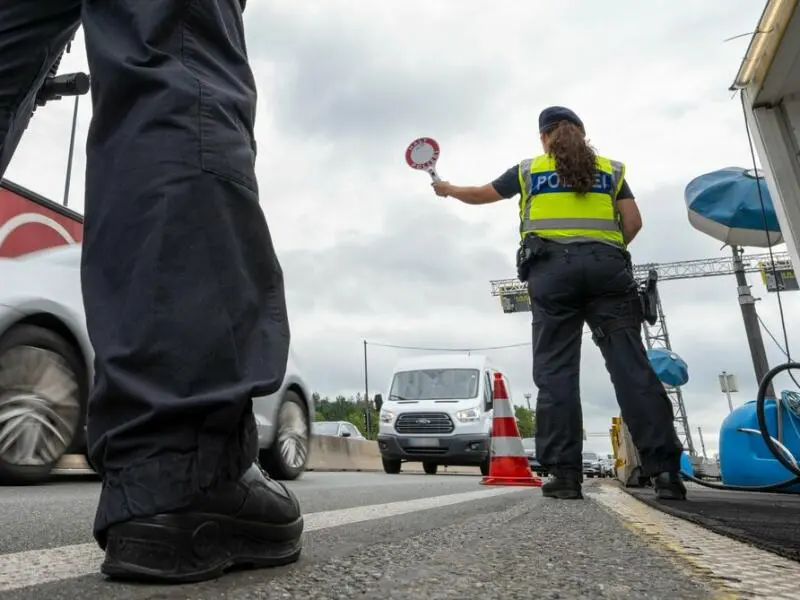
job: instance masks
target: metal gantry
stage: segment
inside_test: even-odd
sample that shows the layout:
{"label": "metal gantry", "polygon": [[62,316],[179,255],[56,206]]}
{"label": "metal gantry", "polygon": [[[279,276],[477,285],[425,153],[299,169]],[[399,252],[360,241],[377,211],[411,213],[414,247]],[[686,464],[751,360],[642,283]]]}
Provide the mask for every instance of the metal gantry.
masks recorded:
{"label": "metal gantry", "polygon": [[[663,384],[673,408],[674,422],[676,432],[684,450],[688,452],[691,457],[696,455],[693,441],[681,389],[667,384]],[[656,297],[657,319],[654,325],[644,322],[643,329],[645,342],[648,349],[661,348],[672,350],[664,311],[659,292],[656,288]],[[654,270],[660,275],[659,265],[650,265],[645,273]]]}
{"label": "metal gantry", "polygon": [[[659,281],[678,280],[730,275],[735,275],[735,256],[665,263],[650,263],[633,266],[634,276],[637,280],[645,280],[652,269],[657,272]],[[692,457],[696,455],[682,394],[679,387],[664,385],[665,389],[673,405],[676,431],[685,449]],[[652,326],[645,322],[643,326],[644,339],[648,349],[661,348],[672,350],[664,311],[659,294],[657,294],[657,309],[658,319]],[[771,256],[767,253],[741,257],[745,273],[763,272],[772,259],[781,268],[792,267],[788,252],[773,252]],[[517,297],[527,293],[527,285],[516,279],[491,280],[491,292],[493,296],[506,297]]]}
{"label": "metal gantry", "polygon": [[[716,258],[665,263],[647,263],[633,266],[634,276],[637,280],[645,279],[650,270],[657,270],[659,281],[701,278],[706,277],[730,275],[734,274],[734,256],[729,256]],[[512,295],[518,293],[527,294],[527,285],[514,278],[512,279],[491,280],[491,295],[496,296]],[[744,271],[748,273],[761,272],[770,261],[770,257],[768,253],[753,255],[744,255]],[[789,252],[774,252],[772,255],[777,265],[791,264]]]}

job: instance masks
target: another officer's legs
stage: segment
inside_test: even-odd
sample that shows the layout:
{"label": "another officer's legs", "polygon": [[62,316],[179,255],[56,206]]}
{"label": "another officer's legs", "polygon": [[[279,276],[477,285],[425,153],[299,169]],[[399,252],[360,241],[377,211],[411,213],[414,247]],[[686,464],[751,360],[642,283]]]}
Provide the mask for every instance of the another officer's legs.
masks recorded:
{"label": "another officer's legs", "polygon": [[[113,576],[181,581],[205,579],[240,561],[261,567],[294,560],[299,553],[302,524],[296,500],[283,486],[267,480],[255,466],[257,440],[251,398],[277,391],[286,370],[289,340],[282,273],[259,202],[254,167],[255,84],[247,60],[240,0],[158,0],[84,0],[82,16],[92,79],[93,119],[88,140],[82,284],[89,332],[94,349],[96,375],[89,404],[88,429],[91,462],[104,479],[95,524],[95,537],[107,551],[103,572]],[[76,1],[4,0],[0,14],[0,131],[4,136],[2,156],[6,163],[18,140],[37,84],[77,21]],[[209,541],[202,557],[192,554],[191,534],[205,521],[226,534]]]}
{"label": "another officer's legs", "polygon": [[80,24],[81,0],[61,0],[56,2],[45,0],[3,0],[0,4],[0,178],[2,178],[31,116],[36,96],[49,70]]}
{"label": "another officer's legs", "polygon": [[643,475],[652,477],[663,473],[678,474],[682,448],[674,428],[672,406],[647,357],[641,337],[641,312],[634,280],[625,256],[617,250],[598,245],[595,251],[595,266],[587,269],[587,284],[592,293],[586,309],[587,322],[595,334],[596,341],[606,361],[606,366],[615,389],[622,416],[628,427],[641,458]]}
{"label": "another officer's legs", "polygon": [[582,464],[582,415],[579,378],[583,320],[581,305],[581,281],[580,262],[574,259],[569,248],[553,245],[548,256],[535,262],[530,271],[528,281],[532,307],[533,378],[538,390],[536,409],[536,450],[538,460],[555,476],[568,478],[576,483],[580,483]]}

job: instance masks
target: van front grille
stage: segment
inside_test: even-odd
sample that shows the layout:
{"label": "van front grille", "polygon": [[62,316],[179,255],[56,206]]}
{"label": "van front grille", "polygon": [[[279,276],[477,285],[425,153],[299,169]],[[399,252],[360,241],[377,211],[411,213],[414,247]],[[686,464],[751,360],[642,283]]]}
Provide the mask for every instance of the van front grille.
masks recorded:
{"label": "van front grille", "polygon": [[444,413],[406,413],[399,416],[396,421],[395,426],[395,430],[400,434],[450,434],[454,429],[454,423],[448,414]]}

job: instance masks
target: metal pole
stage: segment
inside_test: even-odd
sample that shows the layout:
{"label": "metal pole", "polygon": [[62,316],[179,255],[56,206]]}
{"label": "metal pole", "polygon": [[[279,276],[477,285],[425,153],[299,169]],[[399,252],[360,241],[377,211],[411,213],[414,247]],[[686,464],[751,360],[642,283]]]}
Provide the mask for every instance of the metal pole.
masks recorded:
{"label": "metal pole", "polygon": [[702,431],[701,427],[697,428],[701,445],[702,452],[705,459],[707,459],[707,455],[703,437],[702,435]]}
{"label": "metal pole", "polygon": [[729,383],[728,375],[727,371],[722,371],[720,375],[721,379],[721,385],[724,392],[726,396],[729,408],[729,412],[732,413],[733,411],[733,407],[730,388]]}
{"label": "metal pole", "polygon": [[368,386],[368,364],[367,345],[367,341],[363,340],[364,369],[364,378],[365,394],[364,398],[366,410],[365,415],[365,425],[369,435],[370,430],[370,418]]}
{"label": "metal pole", "polygon": [[68,155],[67,168],[63,200],[63,206],[68,206],[71,179],[72,165],[73,161],[77,121],[79,101],[80,96],[75,95],[75,97],[71,131]]}
{"label": "metal pole", "polygon": [[[759,384],[769,370],[769,365],[755,307],[755,302],[746,278],[742,257],[744,250],[737,246],[732,246],[734,272],[737,283],[738,297],[749,347],[757,382]],[[774,387],[770,384],[764,397],[775,399]]]}

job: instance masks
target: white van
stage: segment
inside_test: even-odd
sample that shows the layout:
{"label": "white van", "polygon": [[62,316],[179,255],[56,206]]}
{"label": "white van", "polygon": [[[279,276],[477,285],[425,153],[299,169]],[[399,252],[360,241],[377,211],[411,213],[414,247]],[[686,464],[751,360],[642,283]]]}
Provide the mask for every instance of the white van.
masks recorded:
{"label": "white van", "polygon": [[[403,461],[422,462],[426,474],[436,474],[439,465],[464,466],[479,466],[484,475],[488,474],[493,407],[492,389],[495,370],[486,356],[476,355],[433,355],[405,359],[398,363],[391,378],[386,399],[380,398],[380,426],[377,440],[385,472],[391,474],[400,473]],[[509,393],[508,382],[504,379]]]}

